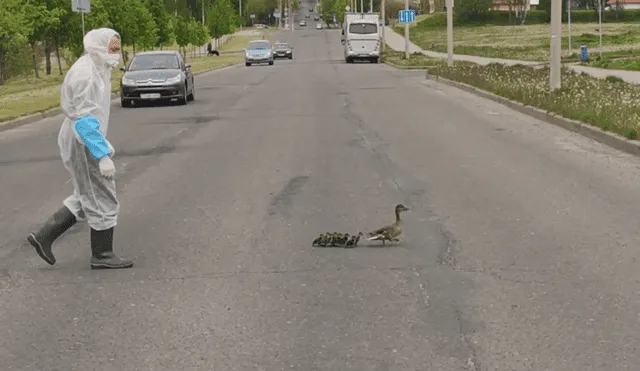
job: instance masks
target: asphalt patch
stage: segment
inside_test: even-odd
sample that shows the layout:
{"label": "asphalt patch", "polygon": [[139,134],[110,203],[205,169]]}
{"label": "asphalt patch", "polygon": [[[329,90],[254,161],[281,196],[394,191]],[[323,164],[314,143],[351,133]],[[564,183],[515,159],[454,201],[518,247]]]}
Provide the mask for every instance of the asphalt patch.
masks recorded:
{"label": "asphalt patch", "polygon": [[269,208],[268,213],[269,216],[273,216],[279,214],[286,214],[292,203],[292,199],[299,191],[309,179],[309,176],[297,176],[290,179],[284,187],[276,194],[272,197]]}

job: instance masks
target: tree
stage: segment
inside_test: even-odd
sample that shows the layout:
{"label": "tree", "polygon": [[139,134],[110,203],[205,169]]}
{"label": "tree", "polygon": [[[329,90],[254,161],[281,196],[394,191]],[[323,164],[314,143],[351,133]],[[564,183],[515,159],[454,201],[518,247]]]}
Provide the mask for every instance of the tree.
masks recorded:
{"label": "tree", "polygon": [[184,58],[186,59],[186,52],[185,48],[190,42],[189,22],[182,16],[178,15],[175,19],[175,36],[176,42],[180,48]]}
{"label": "tree", "polygon": [[15,65],[11,63],[11,57],[15,57],[20,45],[24,45],[26,41],[25,35],[29,34],[32,24],[26,19],[25,6],[21,0],[2,0],[4,4],[0,8],[0,85],[3,85],[10,75],[14,66],[19,66],[20,64]]}
{"label": "tree", "polygon": [[200,47],[208,42],[209,38],[208,31],[202,24],[194,19],[192,19],[189,24],[189,43],[195,47]]}
{"label": "tree", "polygon": [[29,1],[25,7],[26,17],[31,25],[26,35],[32,54],[32,66],[36,78],[39,78],[38,63],[38,53],[36,49],[39,41],[44,41],[46,46],[53,31],[59,26],[60,18],[64,12],[60,9],[55,8],[49,9],[43,0]]}
{"label": "tree", "polygon": [[208,12],[207,20],[207,24],[211,37],[218,39],[223,35],[233,33],[235,28],[234,23],[236,17],[230,0],[217,0]]}
{"label": "tree", "polygon": [[156,25],[158,38],[154,46],[162,48],[163,46],[167,46],[172,44],[174,40],[173,32],[170,21],[170,16],[164,3],[164,0],[146,0],[145,5],[149,11]]}

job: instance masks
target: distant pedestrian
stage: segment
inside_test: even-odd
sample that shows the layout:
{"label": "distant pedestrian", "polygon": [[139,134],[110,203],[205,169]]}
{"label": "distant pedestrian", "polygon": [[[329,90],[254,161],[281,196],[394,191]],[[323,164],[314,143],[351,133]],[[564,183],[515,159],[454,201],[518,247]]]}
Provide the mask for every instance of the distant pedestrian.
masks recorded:
{"label": "distant pedestrian", "polygon": [[63,164],[70,174],[73,187],[73,194],[65,199],[61,208],[50,217],[39,231],[29,235],[27,239],[41,258],[51,265],[55,264],[56,260],[52,252],[52,245],[54,241],[77,222],[86,220],[91,228],[91,268],[128,268],[133,266],[133,261],[116,256],[113,251],[113,236],[119,212],[119,203],[117,198],[114,177],[116,169],[112,159],[115,151],[107,139],[111,101],[111,70],[119,66],[121,59],[121,44],[120,35],[109,27],[88,31],[83,40],[85,54],[78,59],[66,74],[61,90],[61,105],[65,118],[58,135],[58,143]]}

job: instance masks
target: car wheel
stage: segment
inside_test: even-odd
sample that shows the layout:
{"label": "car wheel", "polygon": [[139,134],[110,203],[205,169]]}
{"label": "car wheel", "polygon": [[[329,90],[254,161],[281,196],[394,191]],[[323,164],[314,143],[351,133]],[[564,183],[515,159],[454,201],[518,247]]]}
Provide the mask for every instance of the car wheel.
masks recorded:
{"label": "car wheel", "polygon": [[349,58],[347,58],[345,59],[346,63],[353,63],[353,59]]}
{"label": "car wheel", "polygon": [[195,98],[195,88],[196,87],[192,86],[192,90],[190,94],[187,96],[187,100],[189,101],[193,101]]}
{"label": "car wheel", "polygon": [[247,62],[246,61],[245,66],[249,67],[247,66],[251,66],[251,63]]}
{"label": "car wheel", "polygon": [[181,105],[186,105],[187,103],[188,98],[187,95],[187,89],[186,85],[183,92],[183,96],[180,98],[178,98],[178,104]]}
{"label": "car wheel", "polygon": [[274,65],[274,61],[269,61],[268,65],[269,64],[270,65]]}
{"label": "car wheel", "polygon": [[131,107],[132,101],[128,99],[125,99],[121,98],[121,106],[127,108]]}
{"label": "car wheel", "polygon": [[373,58],[371,61],[371,62],[376,64],[379,63],[379,58]]}
{"label": "car wheel", "polygon": [[288,59],[292,60],[293,59],[293,55],[290,55]]}

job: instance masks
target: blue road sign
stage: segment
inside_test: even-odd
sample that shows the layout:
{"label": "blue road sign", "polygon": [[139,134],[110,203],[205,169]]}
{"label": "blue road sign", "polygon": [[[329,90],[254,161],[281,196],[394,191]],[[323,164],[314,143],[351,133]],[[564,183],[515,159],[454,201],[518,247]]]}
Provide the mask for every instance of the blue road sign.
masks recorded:
{"label": "blue road sign", "polygon": [[416,20],[416,14],[415,10],[400,10],[398,13],[398,17],[399,23],[408,23],[415,22]]}

